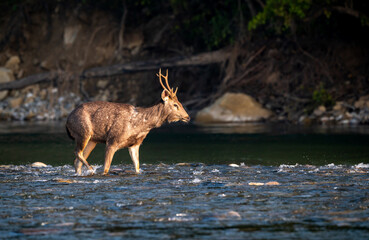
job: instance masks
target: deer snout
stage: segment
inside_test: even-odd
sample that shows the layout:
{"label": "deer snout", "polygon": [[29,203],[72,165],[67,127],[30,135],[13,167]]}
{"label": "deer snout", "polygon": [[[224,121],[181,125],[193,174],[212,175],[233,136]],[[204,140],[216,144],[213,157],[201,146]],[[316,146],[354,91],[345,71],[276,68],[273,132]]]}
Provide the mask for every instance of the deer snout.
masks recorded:
{"label": "deer snout", "polygon": [[182,118],[183,123],[184,122],[188,123],[190,121],[190,117],[188,115]]}

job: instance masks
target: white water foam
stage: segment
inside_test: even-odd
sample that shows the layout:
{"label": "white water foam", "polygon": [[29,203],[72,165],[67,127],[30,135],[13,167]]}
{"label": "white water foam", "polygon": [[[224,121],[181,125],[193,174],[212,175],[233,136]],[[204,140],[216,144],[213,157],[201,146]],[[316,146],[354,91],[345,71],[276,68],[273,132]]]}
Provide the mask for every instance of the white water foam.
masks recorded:
{"label": "white water foam", "polygon": [[336,165],[333,163],[329,163],[331,164],[328,164],[324,166],[320,167],[323,169],[340,169],[344,166],[342,165]]}
{"label": "white water foam", "polygon": [[192,180],[192,183],[200,183],[201,181],[201,179],[197,178],[196,178]]}
{"label": "white water foam", "polygon": [[360,163],[358,164],[353,166],[353,168],[369,168],[369,164]]}
{"label": "white water foam", "polygon": [[201,171],[198,171],[194,170],[193,173],[193,175],[202,175],[204,172],[200,170]]}
{"label": "white water foam", "polygon": [[296,163],[295,165],[282,164],[278,167],[281,168],[294,168],[300,165]]}

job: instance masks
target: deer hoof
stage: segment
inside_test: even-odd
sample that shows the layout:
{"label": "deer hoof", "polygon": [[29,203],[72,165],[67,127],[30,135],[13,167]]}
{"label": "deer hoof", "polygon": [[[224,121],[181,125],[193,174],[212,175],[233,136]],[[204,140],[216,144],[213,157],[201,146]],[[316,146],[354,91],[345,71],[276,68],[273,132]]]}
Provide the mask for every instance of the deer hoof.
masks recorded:
{"label": "deer hoof", "polygon": [[95,171],[92,167],[89,167],[88,171],[87,169],[87,175],[94,175]]}

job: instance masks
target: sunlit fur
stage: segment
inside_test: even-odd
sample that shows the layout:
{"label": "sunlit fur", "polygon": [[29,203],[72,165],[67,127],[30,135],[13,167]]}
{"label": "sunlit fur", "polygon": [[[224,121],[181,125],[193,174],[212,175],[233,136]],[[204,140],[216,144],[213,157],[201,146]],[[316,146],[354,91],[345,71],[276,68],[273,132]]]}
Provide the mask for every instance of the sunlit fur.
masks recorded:
{"label": "sunlit fur", "polygon": [[178,121],[189,122],[190,118],[189,116],[173,92],[164,89],[161,95],[163,102],[148,108],[137,107],[127,104],[104,102],[89,102],[80,105],[70,113],[67,119],[66,126],[67,131],[70,137],[75,140],[76,144],[75,154],[76,158],[74,163],[77,174],[81,174],[82,163],[92,170],[92,168],[86,160],[91,152],[95,147],[97,143],[106,143],[106,149],[104,167],[104,174],[108,174],[112,160],[116,151],[122,148],[128,148],[137,173],[140,171],[139,166],[139,148],[145,138],[151,129],[159,127],[166,122],[174,122]]}

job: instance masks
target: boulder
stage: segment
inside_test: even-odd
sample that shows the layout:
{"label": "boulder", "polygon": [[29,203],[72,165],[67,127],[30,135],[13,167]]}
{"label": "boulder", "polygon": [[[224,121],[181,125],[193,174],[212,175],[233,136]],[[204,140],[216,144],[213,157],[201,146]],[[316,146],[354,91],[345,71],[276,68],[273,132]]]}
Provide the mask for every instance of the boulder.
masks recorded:
{"label": "boulder", "polygon": [[[14,78],[12,70],[8,69],[9,68],[0,67],[0,83],[4,83],[9,82],[14,80]],[[8,91],[6,90],[4,91],[0,91],[0,101],[4,99],[8,95]]]}
{"label": "boulder", "polygon": [[272,116],[272,112],[262,107],[255,99],[248,95],[240,93],[226,93],[211,105],[203,109],[198,112],[196,118],[196,122],[201,123],[214,123],[247,122],[252,122],[261,121],[268,118]]}
{"label": "boulder", "polygon": [[17,56],[11,56],[8,60],[5,65],[5,67],[11,70],[13,71],[11,72],[17,73],[19,70],[20,58]]}
{"label": "boulder", "polygon": [[20,96],[19,97],[15,97],[11,98],[8,100],[9,106],[9,107],[13,109],[15,108],[19,108],[23,102],[24,98],[25,97]]}
{"label": "boulder", "polygon": [[109,80],[99,80],[97,83],[97,87],[101,89],[105,89],[109,83]]}
{"label": "boulder", "polygon": [[334,111],[341,112],[345,111],[346,109],[344,105],[344,102],[340,101],[336,102],[333,108]]}
{"label": "boulder", "polygon": [[359,98],[359,100],[354,103],[355,108],[361,109],[365,108],[369,108],[369,95],[365,95],[367,96],[363,96]]}
{"label": "boulder", "polygon": [[320,106],[314,110],[313,114],[316,116],[320,117],[321,116],[326,112],[326,107],[322,105]]}

